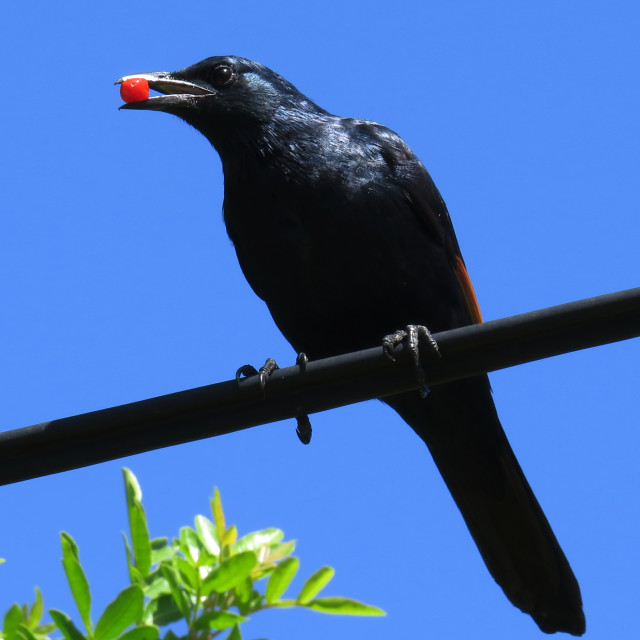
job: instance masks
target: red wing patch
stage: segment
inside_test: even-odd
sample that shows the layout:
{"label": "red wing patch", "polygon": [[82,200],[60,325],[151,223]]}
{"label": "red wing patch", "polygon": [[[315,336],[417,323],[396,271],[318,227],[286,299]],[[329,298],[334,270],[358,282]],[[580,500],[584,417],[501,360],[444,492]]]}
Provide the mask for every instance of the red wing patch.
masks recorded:
{"label": "red wing patch", "polygon": [[479,305],[469,276],[461,256],[456,256],[454,264],[454,270],[464,296],[465,305],[471,319],[472,323],[482,323],[482,317]]}

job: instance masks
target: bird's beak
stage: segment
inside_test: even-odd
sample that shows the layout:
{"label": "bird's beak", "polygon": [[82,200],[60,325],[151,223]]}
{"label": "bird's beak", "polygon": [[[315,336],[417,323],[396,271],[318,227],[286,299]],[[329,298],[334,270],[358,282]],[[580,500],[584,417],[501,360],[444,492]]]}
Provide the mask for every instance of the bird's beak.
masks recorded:
{"label": "bird's beak", "polygon": [[122,104],[119,109],[136,109],[170,111],[176,107],[186,107],[195,105],[197,96],[209,95],[215,93],[209,89],[187,81],[175,78],[170,72],[149,72],[125,76],[117,80],[114,84],[121,84],[128,79],[144,79],[148,81],[150,88],[164,95],[150,97],[146,100]]}

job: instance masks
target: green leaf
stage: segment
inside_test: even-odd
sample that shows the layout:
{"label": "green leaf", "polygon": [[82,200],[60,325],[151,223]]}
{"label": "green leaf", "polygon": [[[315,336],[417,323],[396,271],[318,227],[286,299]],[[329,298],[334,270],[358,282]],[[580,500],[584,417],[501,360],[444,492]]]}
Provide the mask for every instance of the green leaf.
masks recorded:
{"label": "green leaf", "polygon": [[222,540],[226,528],[224,512],[223,510],[220,493],[217,487],[214,487],[214,495],[210,502],[212,511],[213,520],[215,524],[217,536],[216,536],[218,540]]}
{"label": "green leaf", "polygon": [[16,637],[18,626],[24,622],[24,615],[20,606],[16,603],[14,603],[7,612],[4,617],[3,626],[4,635],[8,640],[12,640]]}
{"label": "green leaf", "polygon": [[23,640],[38,640],[36,636],[26,625],[20,624],[17,629],[17,636]]}
{"label": "green leaf", "polygon": [[198,534],[202,544],[209,554],[216,558],[220,555],[220,546],[215,524],[202,515],[197,515],[195,519],[195,523]]}
{"label": "green leaf", "polygon": [[168,630],[164,637],[164,640],[181,640],[172,630]]}
{"label": "green leaf", "polygon": [[248,602],[251,597],[253,590],[253,582],[250,577],[248,577],[236,584],[234,588],[235,596],[239,602]]}
{"label": "green leaf", "polygon": [[63,534],[66,538],[67,545],[71,554],[77,559],[79,560],[79,549],[77,544],[70,534],[67,534],[61,531],[61,537]]}
{"label": "green leaf", "polygon": [[226,629],[243,622],[249,619],[228,611],[220,610],[222,611],[212,611],[205,613],[196,620],[195,627],[198,629],[212,629],[221,630]]}
{"label": "green leaf", "polygon": [[141,586],[145,583],[145,579],[135,566],[129,565],[130,582],[133,584],[137,584]]}
{"label": "green leaf", "polygon": [[329,614],[344,615],[375,616],[382,616],[387,614],[384,611],[376,607],[351,599],[340,597],[326,597],[313,600],[304,605],[308,608],[316,611]]}
{"label": "green leaf", "polygon": [[180,549],[188,560],[195,564],[197,564],[201,554],[202,544],[196,533],[192,528],[185,526],[180,529]]}
{"label": "green leaf", "polygon": [[251,573],[251,578],[254,582],[271,575],[277,566],[274,562],[270,564],[259,564]]}
{"label": "green leaf", "polygon": [[164,626],[185,619],[177,606],[173,596],[170,594],[160,596],[149,602],[145,610],[144,618],[146,619],[150,616],[154,624],[160,626]]}
{"label": "green leaf", "polygon": [[58,610],[53,609],[49,610],[49,614],[54,622],[59,631],[61,631],[66,640],[85,640],[85,636],[80,632],[69,617],[64,613]]}
{"label": "green leaf", "polygon": [[185,595],[181,588],[175,571],[173,568],[163,564],[160,568],[170,587],[172,597],[183,618],[188,619],[190,618],[190,607]]}
{"label": "green leaf", "polygon": [[225,532],[221,539],[221,544],[228,545],[233,545],[237,540],[237,529],[235,525],[231,525]]}
{"label": "green leaf", "polygon": [[129,581],[132,584],[141,584],[145,581],[143,576],[133,563],[133,557],[127,536],[127,534],[122,531],[122,537],[124,541],[124,551],[127,558],[127,568],[129,571]]}
{"label": "green leaf", "polygon": [[255,590],[252,590],[249,598],[245,601],[238,601],[234,603],[241,615],[245,616],[258,610],[263,608],[264,604],[264,599],[261,593]]}
{"label": "green leaf", "polygon": [[242,640],[240,629],[238,625],[235,625],[229,635],[227,636],[225,640]]}
{"label": "green leaf", "polygon": [[173,550],[167,538],[163,537],[164,538],[156,538],[151,541],[151,556],[152,564],[156,564],[172,556],[173,554]]}
{"label": "green leaf", "polygon": [[312,600],[330,581],[334,577],[335,571],[332,567],[324,566],[312,574],[305,582],[297,599],[298,603],[305,604]]}
{"label": "green leaf", "polygon": [[202,594],[206,596],[213,592],[221,593],[234,587],[248,577],[251,571],[257,563],[257,559],[254,551],[246,551],[230,557],[219,564],[207,577],[203,582],[202,587]]}
{"label": "green leaf", "polygon": [[171,592],[169,585],[163,574],[160,567],[159,567],[148,575],[143,586],[144,595],[147,597],[152,599],[162,594],[170,594]]}
{"label": "green leaf", "polygon": [[254,550],[264,545],[269,545],[280,542],[284,536],[284,532],[278,529],[272,528],[262,530],[250,533],[244,536],[234,544],[232,546],[233,553],[237,553],[248,550]]}
{"label": "green leaf", "polygon": [[56,630],[56,626],[54,622],[49,622],[51,623],[44,624],[37,627],[34,631],[38,637],[44,640],[47,640],[47,636],[52,632]]}
{"label": "green leaf", "polygon": [[133,558],[131,548],[128,541],[127,535],[122,531],[123,541],[124,541],[126,558],[129,575],[130,582],[133,583],[142,582],[142,577],[140,573],[136,568],[133,563]]}
{"label": "green leaf", "polygon": [[136,477],[129,469],[123,467],[123,473],[125,484],[125,489],[133,555],[135,565],[142,575],[146,576],[149,572],[151,565],[151,546],[148,529],[146,515],[141,502],[142,496],[142,492]]}
{"label": "green leaf", "polygon": [[269,579],[266,587],[265,598],[267,603],[271,604],[279,600],[286,590],[295,576],[299,568],[299,560],[295,557],[290,557],[281,562],[272,573]]}
{"label": "green leaf", "polygon": [[32,630],[36,628],[40,622],[42,618],[44,607],[43,597],[40,590],[36,585],[35,590],[36,595],[34,603],[29,613],[28,618],[26,623],[28,628]]}
{"label": "green leaf", "polygon": [[88,582],[79,560],[79,555],[78,546],[70,535],[65,532],[61,532],[61,537],[63,556],[62,562],[73,597],[88,634],[92,635],[92,626],[90,610],[91,608],[91,597]]}
{"label": "green leaf", "polygon": [[182,580],[186,587],[190,588],[193,591],[197,590],[200,582],[200,577],[197,569],[194,565],[184,558],[180,556],[176,556],[175,561],[176,567]]}
{"label": "green leaf", "polygon": [[123,467],[122,470],[125,483],[126,497],[131,499],[136,502],[141,502],[143,497],[141,488],[136,476],[130,469]]}
{"label": "green leaf", "polygon": [[157,640],[159,637],[159,628],[154,625],[148,625],[140,625],[121,635],[118,640]]}
{"label": "green leaf", "polygon": [[273,545],[270,546],[265,561],[268,562],[275,562],[291,554],[295,550],[296,540],[286,542],[282,543]]}
{"label": "green leaf", "polygon": [[119,593],[113,601],[108,605],[98,621],[96,625],[94,637],[95,640],[112,640],[132,624],[137,623],[142,618],[144,600],[142,590],[138,585],[131,585]]}

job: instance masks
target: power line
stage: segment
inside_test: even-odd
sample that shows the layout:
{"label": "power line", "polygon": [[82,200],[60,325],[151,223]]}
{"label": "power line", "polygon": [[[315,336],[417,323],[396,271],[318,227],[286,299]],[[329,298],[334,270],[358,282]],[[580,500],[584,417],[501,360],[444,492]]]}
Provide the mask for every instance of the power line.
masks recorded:
{"label": "power line", "polygon": [[[263,394],[257,377],[228,381],[0,433],[0,485],[56,473],[134,454],[240,430],[250,427],[414,389],[420,385],[405,347],[401,344],[395,351],[397,358],[394,363],[383,354],[382,346],[307,363],[303,370],[296,366],[276,370],[269,379]],[[640,335],[640,287],[458,329],[434,334],[442,357],[438,359],[423,357],[423,364],[429,386],[552,356],[634,337]]]}

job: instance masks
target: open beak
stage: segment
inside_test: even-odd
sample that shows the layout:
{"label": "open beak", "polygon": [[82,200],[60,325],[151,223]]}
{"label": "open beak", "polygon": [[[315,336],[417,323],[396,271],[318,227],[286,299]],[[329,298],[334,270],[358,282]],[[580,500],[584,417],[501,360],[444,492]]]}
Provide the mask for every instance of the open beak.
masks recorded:
{"label": "open beak", "polygon": [[121,84],[128,79],[146,79],[150,88],[164,95],[150,97],[146,100],[122,104],[118,109],[135,109],[169,111],[178,107],[186,107],[195,106],[198,96],[214,94],[212,90],[184,80],[177,79],[169,72],[149,72],[125,76],[117,80],[114,84]]}

